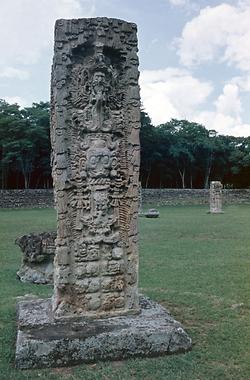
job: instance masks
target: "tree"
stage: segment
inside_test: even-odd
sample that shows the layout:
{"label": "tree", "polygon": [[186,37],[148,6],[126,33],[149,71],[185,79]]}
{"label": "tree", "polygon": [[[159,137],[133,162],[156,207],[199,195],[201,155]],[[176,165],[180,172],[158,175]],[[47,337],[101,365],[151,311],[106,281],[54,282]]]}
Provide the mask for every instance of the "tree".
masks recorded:
{"label": "tree", "polygon": [[219,180],[230,186],[250,186],[250,138],[243,138],[228,136],[217,135],[216,131],[207,130],[205,127],[199,124],[185,120],[178,120],[174,119],[164,124],[154,127],[146,114],[142,115],[142,122],[141,145],[142,145],[141,176],[144,187],[195,187],[199,188],[203,187],[208,188],[210,180]]}
{"label": "tree", "polygon": [[13,182],[12,177],[16,178],[15,188],[19,186],[19,180],[20,174],[23,179],[23,185],[26,189],[30,187],[31,177],[36,171],[40,175],[45,175],[50,176],[49,159],[50,154],[49,131],[49,103],[35,103],[30,107],[22,109],[16,104],[10,105],[1,99],[0,104],[0,139],[1,143],[0,147],[1,157],[1,180],[2,188],[8,187],[8,181]]}
{"label": "tree", "polygon": [[34,133],[33,138],[34,140],[33,162],[32,162],[35,179],[34,180],[34,186],[37,187],[42,184],[44,188],[45,187],[49,187],[51,184],[51,178],[50,155],[51,150],[50,139],[50,107],[49,102],[42,102],[38,103],[33,103],[32,107],[28,107],[23,110],[24,115],[29,121],[31,128]]}
{"label": "tree", "polygon": [[18,104],[10,105],[5,101],[0,99],[0,143],[1,165],[1,187],[6,189],[8,180],[9,173],[12,162],[10,152],[11,154],[11,144],[15,143],[15,140],[21,138],[20,128],[22,128],[23,124],[23,118]]}
{"label": "tree", "polygon": [[[180,120],[172,119],[170,122],[163,124],[158,127],[163,135],[165,136],[164,141],[169,133],[173,138],[168,137],[167,145],[166,143],[164,148],[168,149],[168,155],[171,160],[170,165],[175,168],[175,172],[179,175],[181,187],[184,188],[188,186],[192,188],[195,179],[199,170],[200,158],[205,159],[204,154],[204,147],[209,134],[206,128],[199,124],[185,120]],[[203,155],[200,155],[202,151]]]}
{"label": "tree", "polygon": [[250,175],[250,137],[244,138],[234,138],[230,137],[230,145],[231,149],[228,158],[230,170],[227,175],[225,179],[226,182],[235,184],[238,187],[249,187],[250,185],[249,181]]}
{"label": "tree", "polygon": [[150,177],[152,173],[152,169],[161,156],[157,149],[158,144],[156,130],[152,124],[148,114],[141,110],[141,129],[140,133],[141,147],[141,176],[140,174],[142,185],[147,188],[149,185]]}

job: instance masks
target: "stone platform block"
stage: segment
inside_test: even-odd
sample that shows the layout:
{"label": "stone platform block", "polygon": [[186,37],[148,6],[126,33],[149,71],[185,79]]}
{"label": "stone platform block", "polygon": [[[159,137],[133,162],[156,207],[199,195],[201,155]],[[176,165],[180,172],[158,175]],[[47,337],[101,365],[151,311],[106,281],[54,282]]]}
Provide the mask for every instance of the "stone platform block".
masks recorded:
{"label": "stone platform block", "polygon": [[53,319],[51,300],[37,299],[19,302],[18,307],[18,331],[16,351],[16,367],[21,369],[66,366],[108,360],[119,360],[134,357],[151,357],[161,355],[185,352],[191,349],[192,343],[191,339],[183,329],[180,323],[173,319],[165,308],[155,302],[145,297],[140,297],[141,312],[137,315],[131,315],[98,319],[88,319],[81,317],[80,319],[58,320]]}

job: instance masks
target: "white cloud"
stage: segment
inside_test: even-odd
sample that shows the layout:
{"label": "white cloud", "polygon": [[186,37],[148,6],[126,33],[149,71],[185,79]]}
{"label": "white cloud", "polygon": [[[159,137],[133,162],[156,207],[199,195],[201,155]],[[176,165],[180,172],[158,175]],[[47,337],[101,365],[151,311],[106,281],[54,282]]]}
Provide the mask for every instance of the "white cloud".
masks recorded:
{"label": "white cloud", "polygon": [[229,116],[235,116],[239,115],[242,111],[242,106],[239,94],[239,87],[235,84],[226,84],[224,87],[223,92],[218,98],[216,102],[215,101],[216,108],[218,113],[223,114],[225,114]]}
{"label": "white cloud", "polygon": [[240,136],[250,136],[250,125],[242,121],[241,87],[236,83],[226,83],[221,93],[212,104],[212,110],[207,110],[207,100],[213,89],[212,83],[201,81],[194,77],[186,70],[174,68],[167,68],[163,70],[143,70],[140,77],[141,94],[142,102],[145,109],[151,118],[154,125],[158,125],[167,122],[173,118],[182,119],[186,119],[200,123],[208,129],[214,129],[221,134]]}
{"label": "white cloud", "polygon": [[244,123],[242,119],[242,106],[240,96],[240,91],[239,87],[235,84],[227,83],[224,87],[222,92],[214,103],[215,109],[212,111],[208,111],[196,112],[194,115],[193,120],[204,125],[209,129],[213,129],[222,134],[238,136],[250,136],[250,124]]}
{"label": "white cloud", "polygon": [[240,123],[236,123],[236,124],[232,129],[232,135],[235,136],[240,136],[240,137],[244,136],[246,137],[250,136],[250,124],[245,123],[241,122]]}
{"label": "white cloud", "polygon": [[250,136],[250,124],[244,123],[240,117],[235,117],[214,111],[206,111],[195,114],[193,118],[193,121],[203,124],[208,129],[216,130],[219,134],[238,136]]}
{"label": "white cloud", "polygon": [[53,30],[55,20],[59,18],[86,17],[92,15],[94,10],[93,5],[93,0],[9,0],[0,2],[0,48],[1,52],[0,60],[0,64],[5,65],[15,65],[16,63],[29,64],[33,64],[38,61],[44,48],[50,48],[50,53],[52,56]]}
{"label": "white cloud", "polygon": [[29,79],[30,75],[28,71],[11,67],[0,68],[0,78],[17,79],[21,80],[25,80]]}
{"label": "white cloud", "polygon": [[183,30],[181,39],[179,41],[179,53],[181,62],[187,66],[191,66],[216,59],[221,62],[224,61],[243,70],[250,70],[250,51],[249,47],[250,35],[250,2],[242,2],[235,6],[224,3],[214,7],[207,7],[201,10],[199,15],[186,24]]}
{"label": "white cloud", "polygon": [[209,82],[203,82],[193,77],[188,71],[175,68],[167,68],[163,70],[146,70],[142,71],[140,78],[141,94],[143,105],[150,116],[155,125],[166,122],[172,118],[190,118],[199,105],[203,104],[214,88],[212,86]]}
{"label": "white cloud", "polygon": [[28,106],[28,104],[25,99],[22,98],[18,96],[12,96],[10,97],[6,96],[1,98],[4,99],[7,103],[12,104],[16,104],[20,105],[21,108],[23,108],[27,106]]}
{"label": "white cloud", "polygon": [[230,82],[232,84],[237,85],[242,92],[250,92],[250,75],[245,75],[241,76],[233,77]]}

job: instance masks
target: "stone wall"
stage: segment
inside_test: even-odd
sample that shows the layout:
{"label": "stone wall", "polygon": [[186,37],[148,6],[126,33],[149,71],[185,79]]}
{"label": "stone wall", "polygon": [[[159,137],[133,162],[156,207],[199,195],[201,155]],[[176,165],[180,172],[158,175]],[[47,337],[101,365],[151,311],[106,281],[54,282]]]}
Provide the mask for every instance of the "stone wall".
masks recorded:
{"label": "stone wall", "polygon": [[45,208],[54,206],[53,193],[53,189],[30,189],[28,190],[0,190],[0,208]]}
{"label": "stone wall", "polygon": [[[209,204],[209,189],[143,189],[142,192],[143,204],[150,203],[156,205],[192,205]],[[243,204],[250,203],[250,189],[223,189],[223,204]]]}
{"label": "stone wall", "polygon": [[[143,205],[146,203],[150,203],[154,205],[190,205],[209,204],[209,190],[199,189],[142,189]],[[0,208],[42,208],[53,207],[54,204],[53,199],[53,189],[33,189],[31,190],[0,190]],[[250,203],[250,189],[223,189],[223,204],[232,204],[236,203],[241,204],[245,204]]]}

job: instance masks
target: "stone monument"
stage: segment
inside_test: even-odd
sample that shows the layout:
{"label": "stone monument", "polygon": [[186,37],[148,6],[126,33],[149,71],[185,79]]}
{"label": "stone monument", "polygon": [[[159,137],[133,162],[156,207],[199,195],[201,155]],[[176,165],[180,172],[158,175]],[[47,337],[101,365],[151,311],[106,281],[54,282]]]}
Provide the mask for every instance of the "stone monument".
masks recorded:
{"label": "stone monument", "polygon": [[23,282],[30,282],[38,284],[53,284],[54,267],[53,262],[54,264],[55,246],[56,232],[52,232],[32,233],[28,235],[24,235],[21,237],[16,239],[15,242],[21,249],[22,253],[22,262],[21,266],[17,272],[17,277]]}
{"label": "stone monument", "polygon": [[[55,292],[53,302],[53,309],[55,317],[90,316],[107,316],[131,313],[137,313],[139,309],[137,283],[138,262],[137,241],[138,184],[140,153],[139,142],[140,112],[140,102],[138,82],[138,64],[135,25],[116,21],[110,23],[108,19],[77,20],[57,22],[54,60],[52,78],[52,127],[51,131],[53,155],[53,174],[56,206],[58,214],[58,223],[55,266]],[[70,56],[70,63],[64,60],[64,56]]]}
{"label": "stone monument", "polygon": [[212,181],[210,184],[210,211],[208,211],[212,214],[218,214],[223,213],[222,208],[222,191],[223,187],[220,181]]}
{"label": "stone monument", "polygon": [[54,295],[51,300],[20,301],[18,308],[19,317],[16,356],[16,365],[20,368],[30,368],[48,366],[59,366],[101,360],[119,359],[135,356],[150,356],[185,351],[191,349],[191,340],[179,324],[160,306],[146,298],[138,296],[138,234],[137,230],[138,208],[138,184],[140,153],[139,141],[140,111],[136,25],[118,19],[95,18],[91,19],[57,20],[55,30],[55,48],[52,72],[51,101],[51,134],[54,189],[57,213],[57,234],[54,268]]}

